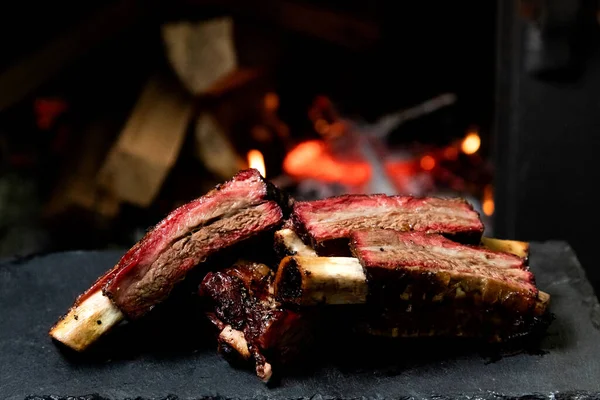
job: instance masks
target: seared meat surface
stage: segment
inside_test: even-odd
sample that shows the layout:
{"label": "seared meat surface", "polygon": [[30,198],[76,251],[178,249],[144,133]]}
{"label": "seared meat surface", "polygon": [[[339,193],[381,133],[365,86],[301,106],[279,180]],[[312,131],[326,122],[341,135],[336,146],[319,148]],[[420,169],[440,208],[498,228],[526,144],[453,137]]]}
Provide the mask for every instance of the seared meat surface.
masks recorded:
{"label": "seared meat surface", "polygon": [[218,338],[220,352],[230,353],[232,348],[244,359],[254,357],[257,375],[265,381],[269,380],[272,372],[271,362],[285,362],[297,356],[302,342],[308,339],[309,322],[302,314],[285,308],[274,298],[274,274],[266,265],[250,262],[240,261],[233,266],[224,270],[207,274],[200,286],[199,293],[206,299],[208,316],[219,332]]}

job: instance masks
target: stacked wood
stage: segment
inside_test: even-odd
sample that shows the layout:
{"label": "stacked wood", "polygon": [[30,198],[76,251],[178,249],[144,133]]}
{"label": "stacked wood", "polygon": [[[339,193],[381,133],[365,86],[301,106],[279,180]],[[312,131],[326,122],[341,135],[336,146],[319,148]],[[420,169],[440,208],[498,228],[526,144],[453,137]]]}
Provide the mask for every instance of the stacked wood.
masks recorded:
{"label": "stacked wood", "polygon": [[177,160],[192,114],[192,102],[189,96],[181,87],[179,83],[162,75],[155,75],[147,82],[124,127],[100,171],[97,178],[98,184],[120,200],[142,207],[147,207],[152,203],[159,191],[167,175]]}
{"label": "stacked wood", "polygon": [[233,22],[231,18],[224,17],[200,22],[180,21],[166,24],[162,26],[162,36],[165,43],[167,57],[172,67],[183,84],[190,93],[197,96],[201,95],[211,88],[216,81],[236,70],[237,62],[233,38]]}

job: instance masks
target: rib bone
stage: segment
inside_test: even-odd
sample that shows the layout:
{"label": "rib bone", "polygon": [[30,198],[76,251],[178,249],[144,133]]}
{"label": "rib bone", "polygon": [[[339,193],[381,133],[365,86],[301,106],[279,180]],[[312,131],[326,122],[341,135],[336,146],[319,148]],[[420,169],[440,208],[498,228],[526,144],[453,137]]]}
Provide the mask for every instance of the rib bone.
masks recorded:
{"label": "rib bone", "polygon": [[77,351],[82,351],[87,348],[101,336],[124,319],[124,315],[113,303],[109,298],[103,295],[101,291],[97,291],[86,298],[80,303],[70,309],[66,315],[50,330],[50,335],[55,339],[61,342]]}
{"label": "rib bone", "polygon": [[282,257],[289,256],[295,256],[295,255],[307,257],[314,257],[318,255],[315,250],[305,244],[300,238],[292,229],[286,228],[275,232],[274,237],[275,249]]}
{"label": "rib bone", "polygon": [[499,239],[486,237],[482,237],[481,244],[488,249],[498,251],[510,253],[524,259],[527,259],[529,255],[529,243],[520,241]]}
{"label": "rib bone", "polygon": [[233,329],[229,324],[219,333],[219,340],[226,344],[230,346],[245,360],[249,359],[251,355],[249,350],[248,345],[243,332]]}
{"label": "rib bone", "polygon": [[358,259],[349,257],[312,257],[288,256],[280,263],[275,285],[275,293],[283,301],[304,306],[322,304],[365,304],[368,291],[365,274]]}

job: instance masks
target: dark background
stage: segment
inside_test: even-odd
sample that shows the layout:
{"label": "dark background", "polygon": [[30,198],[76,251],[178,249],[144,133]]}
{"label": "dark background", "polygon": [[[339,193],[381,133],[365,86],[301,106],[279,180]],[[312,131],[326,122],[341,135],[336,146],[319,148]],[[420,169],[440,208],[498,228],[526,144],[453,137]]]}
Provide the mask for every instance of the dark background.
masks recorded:
{"label": "dark background", "polygon": [[[444,92],[456,93],[460,101],[449,110],[398,129],[390,137],[390,146],[415,141],[437,144],[462,136],[469,126],[478,125],[482,136],[482,154],[493,162],[496,209],[493,220],[495,236],[523,240],[567,240],[575,249],[597,291],[600,287],[600,273],[596,264],[593,228],[598,225],[594,194],[600,171],[596,164],[599,141],[600,115],[600,52],[596,1],[400,2],[378,1],[277,2],[209,1],[149,2],[116,0],[96,5],[66,0],[43,4],[26,1],[0,7],[0,135],[2,139],[2,168],[0,178],[0,246],[4,257],[65,249],[129,247],[146,227],[159,220],[174,202],[163,197],[189,198],[205,191],[205,184],[193,185],[185,159],[170,174],[160,201],[145,210],[126,205],[115,222],[96,217],[73,212],[55,221],[44,221],[39,212],[71,150],[51,151],[53,141],[36,131],[31,105],[37,96],[59,95],[70,100],[71,109],[65,118],[75,137],[90,120],[101,119],[117,130],[125,119],[145,78],[157,68],[166,68],[159,29],[161,23],[177,20],[198,20],[225,14],[235,16],[237,53],[242,65],[263,67],[271,72],[273,88],[281,97],[281,115],[298,140],[305,136],[306,110],[316,94],[328,95],[344,115],[371,122],[387,113],[413,105]],[[1,80],[9,72],[63,33],[70,38],[63,51],[42,59],[35,70],[23,72],[19,80]],[[326,10],[327,18],[313,20],[287,14],[282,3]],[[80,23],[114,5],[116,11],[99,18],[100,24],[85,35],[68,34]],[[36,161],[31,164],[15,163],[15,154],[34,154]],[[345,15],[352,20],[331,31],[333,16]],[[60,67],[52,61],[67,53]],[[245,143],[243,126],[239,143]]]}
{"label": "dark background", "polygon": [[[594,229],[600,221],[596,211],[596,183],[600,177],[600,169],[597,164],[600,138],[596,133],[600,127],[600,49],[596,4],[592,2],[550,2],[559,16],[550,17],[543,23],[534,24],[530,20],[518,17],[519,10],[514,2],[502,2],[499,15],[496,108],[495,151],[497,203],[497,212],[494,220],[498,235],[525,240],[565,239],[573,246],[597,291],[600,286],[600,272],[595,254]],[[542,30],[542,43],[533,40],[532,31],[538,28]]]}

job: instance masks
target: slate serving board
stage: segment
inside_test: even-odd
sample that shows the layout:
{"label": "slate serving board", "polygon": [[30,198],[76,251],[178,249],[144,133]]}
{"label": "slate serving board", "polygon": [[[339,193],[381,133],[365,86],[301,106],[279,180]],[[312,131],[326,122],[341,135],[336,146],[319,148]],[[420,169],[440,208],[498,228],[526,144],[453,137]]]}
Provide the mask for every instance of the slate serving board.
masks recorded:
{"label": "slate serving board", "polygon": [[371,348],[372,343],[362,339],[351,344],[328,346],[305,367],[290,371],[273,385],[266,386],[255,377],[252,371],[232,367],[216,353],[215,344],[202,320],[189,316],[190,310],[168,316],[159,327],[150,319],[138,324],[127,324],[114,331],[89,354],[83,356],[61,349],[47,335],[48,329],[71,304],[74,298],[117,261],[122,252],[71,252],[48,255],[0,264],[0,398],[11,399],[37,398],[60,399],[68,396],[117,400],[129,398],[160,399],[168,398],[191,399],[207,398],[314,399],[385,398],[528,398],[577,399],[600,398],[600,306],[571,248],[563,242],[533,243],[530,264],[540,288],[552,294],[551,310],[556,317],[539,346],[540,354],[521,353],[492,360],[479,351],[439,341],[412,345],[382,342]]}

